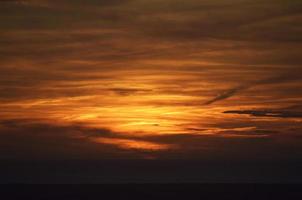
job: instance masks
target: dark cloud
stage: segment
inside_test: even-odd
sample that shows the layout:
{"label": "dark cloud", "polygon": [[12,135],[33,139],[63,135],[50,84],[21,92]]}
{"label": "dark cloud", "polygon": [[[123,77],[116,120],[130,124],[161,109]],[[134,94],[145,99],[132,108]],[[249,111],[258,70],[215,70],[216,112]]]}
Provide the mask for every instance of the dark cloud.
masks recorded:
{"label": "dark cloud", "polygon": [[128,0],[85,0],[1,0],[0,2],[9,3],[14,3],[18,4],[31,6],[51,5],[55,5],[59,6],[66,5],[74,6],[78,5],[79,6],[88,5],[95,6],[99,6],[116,5],[124,3],[130,1]]}
{"label": "dark cloud", "polygon": [[204,103],[204,105],[209,105],[216,102],[227,99],[233,96],[238,94],[240,92],[259,85],[281,84],[282,84],[290,82],[301,81],[302,79],[302,68],[295,68],[297,69],[292,69],[292,71],[287,71],[281,75],[268,78],[257,81],[236,87],[226,91],[214,98]]}
{"label": "dark cloud", "polygon": [[[85,159],[124,159],[130,159],[134,158],[139,159],[144,159],[149,156],[164,157],[176,154],[172,151],[168,151],[165,153],[157,152],[141,149],[139,151],[135,149],[122,149],[112,143],[108,143],[92,142],[96,138],[107,139],[120,142],[126,141],[147,142],[157,144],[162,144],[165,140],[161,141],[160,136],[154,138],[150,137],[131,136],[113,132],[107,129],[85,127],[85,124],[78,124],[56,125],[56,124],[35,119],[29,119],[25,120],[21,119],[11,119],[9,120],[2,120],[0,123],[0,132],[1,142],[0,140],[1,159],[24,160],[30,160],[34,159],[38,160]],[[168,143],[176,144],[179,142],[170,140]]]}
{"label": "dark cloud", "polygon": [[238,86],[240,87],[233,88],[210,100],[204,103],[204,105],[209,105],[218,101],[220,101],[231,97],[235,95],[239,92],[248,88],[250,87],[246,85],[242,85],[244,86]]}
{"label": "dark cloud", "polygon": [[223,113],[230,114],[241,114],[248,115],[256,117],[264,117],[283,118],[302,118],[302,106],[299,104],[295,104],[297,105],[294,105],[282,108],[276,109],[269,109],[245,110],[232,110],[226,111]]}
{"label": "dark cloud", "polygon": [[[134,158],[144,159],[150,156],[160,156],[162,152],[152,148],[169,147],[170,143],[164,143],[159,140],[153,140],[147,137],[142,137],[138,135],[130,135],[114,132],[108,129],[100,128],[87,127],[86,124],[68,124],[62,125],[37,119],[9,119],[9,120],[0,120],[0,135],[1,139],[0,144],[0,148],[1,152],[0,157],[2,159],[36,159],[40,160],[63,159],[118,159],[125,158],[129,159]],[[171,146],[177,146],[177,144],[171,144]],[[170,152],[168,148],[166,152]],[[146,147],[142,145],[147,145]]]}
{"label": "dark cloud", "polygon": [[[163,4],[171,7],[166,6],[166,10],[160,12],[161,8],[157,7],[155,14],[141,18],[142,22],[150,24],[144,28],[145,33],[154,36],[180,40],[197,40],[213,38],[218,39],[235,40],[246,40],[257,41],[262,40],[279,41],[300,41],[299,30],[295,30],[291,29],[293,34],[285,34],[282,29],[287,30],[291,26],[284,22],[283,17],[298,15],[301,10],[301,2],[295,1],[290,2],[280,1],[274,2],[268,1],[262,2],[245,0],[247,1],[238,1],[230,3],[229,1],[189,1],[185,3],[176,3],[172,5],[170,1]],[[294,21],[300,21],[300,19],[294,17]]]}
{"label": "dark cloud", "polygon": [[232,114],[243,114],[250,115],[256,117],[265,117],[282,118],[302,118],[302,112],[296,111],[291,111],[273,110],[229,110],[231,111],[226,111],[223,113]]}
{"label": "dark cloud", "polygon": [[[87,127],[86,124],[73,124],[59,125],[52,122],[45,122],[45,120],[30,119],[24,120],[10,119],[12,120],[2,120],[0,124],[0,141],[1,159],[16,159],[22,160],[35,159],[39,160],[66,159],[134,159],[158,158],[161,159],[209,159],[214,160],[225,159],[241,161],[248,160],[269,160],[298,159],[300,155],[301,141],[296,139],[301,137],[300,132],[301,126],[291,125],[292,130],[288,130],[288,126],[283,123],[278,123],[280,127],[272,125],[272,122],[258,122],[244,121],[242,122],[234,120],[230,123],[222,123],[201,129],[193,129],[198,134],[193,134],[189,132],[175,134],[175,133],[160,135],[123,134],[114,132],[107,129]],[[112,144],[100,143],[96,143],[91,140],[95,138],[103,138],[116,140],[120,142],[128,141],[147,142],[154,144],[168,144],[178,148],[173,149],[169,149],[162,151],[156,151],[129,149],[122,149]],[[213,130],[217,133],[207,134],[203,133],[210,132]]]}
{"label": "dark cloud", "polygon": [[33,119],[21,120],[14,120],[2,120],[0,124],[0,135],[1,139],[0,143],[1,155],[1,159],[40,159],[44,160],[55,159],[70,159],[85,158],[89,159],[102,158],[104,159],[109,158],[117,158],[124,155],[125,151],[112,146],[93,143],[89,138],[99,137],[103,137],[107,138],[116,137],[116,134],[107,129],[95,128],[87,128],[79,124],[77,125],[58,125]]}
{"label": "dark cloud", "polygon": [[152,92],[152,90],[143,89],[135,88],[112,88],[108,90],[111,91],[117,94],[124,96],[134,94],[141,93]]}

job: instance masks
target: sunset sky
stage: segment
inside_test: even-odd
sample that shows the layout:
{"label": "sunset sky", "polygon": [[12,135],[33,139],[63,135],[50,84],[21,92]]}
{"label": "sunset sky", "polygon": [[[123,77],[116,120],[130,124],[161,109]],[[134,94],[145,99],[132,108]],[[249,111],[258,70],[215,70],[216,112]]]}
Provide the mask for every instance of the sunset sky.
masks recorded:
{"label": "sunset sky", "polygon": [[302,0],[0,0],[0,160],[118,159],[132,159],[165,160],[169,159],[200,160],[245,160],[302,161]]}

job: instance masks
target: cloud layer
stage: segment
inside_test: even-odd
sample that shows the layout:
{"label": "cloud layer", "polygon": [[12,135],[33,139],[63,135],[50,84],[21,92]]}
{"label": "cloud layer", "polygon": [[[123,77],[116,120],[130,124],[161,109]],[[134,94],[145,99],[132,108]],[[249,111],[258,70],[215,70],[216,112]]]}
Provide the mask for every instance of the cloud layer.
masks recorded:
{"label": "cloud layer", "polygon": [[[297,157],[301,129],[301,110],[299,106],[294,109],[286,109],[300,103],[302,99],[302,70],[301,66],[302,32],[300,27],[302,20],[302,5],[300,0],[285,1],[281,0],[186,0],[101,0],[77,1],[65,0],[36,0],[8,1],[0,1],[0,94],[1,146],[3,158],[17,157],[21,158],[26,156],[52,158],[71,155],[75,157],[111,157],[122,158],[129,157],[152,158],[156,157],[171,158],[180,155],[184,158],[199,158],[214,155],[231,157],[235,155],[242,158],[251,150],[255,158],[260,155],[282,155],[286,157]],[[283,151],[282,147],[294,146],[293,150]],[[267,145],[270,149],[265,154]]]}

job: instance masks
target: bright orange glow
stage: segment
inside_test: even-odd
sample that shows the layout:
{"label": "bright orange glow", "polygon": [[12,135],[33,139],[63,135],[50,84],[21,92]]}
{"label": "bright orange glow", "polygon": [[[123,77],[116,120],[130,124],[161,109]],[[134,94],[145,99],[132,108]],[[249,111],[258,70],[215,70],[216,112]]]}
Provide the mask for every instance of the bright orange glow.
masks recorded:
{"label": "bright orange glow", "polygon": [[148,150],[155,151],[171,149],[173,146],[174,145],[161,144],[150,142],[135,140],[125,139],[107,138],[93,138],[92,141],[103,144],[106,144],[118,146],[119,148],[126,149]]}
{"label": "bright orange glow", "polygon": [[[115,132],[117,134],[139,137],[143,137],[147,135],[173,135],[182,134],[205,135],[219,135],[227,137],[243,137],[235,134],[223,135],[224,131],[232,132],[249,131],[254,131],[250,126],[238,128],[223,128],[215,127],[215,125],[228,120],[234,120],[238,116],[231,114],[222,114],[228,104],[217,104],[214,106],[206,106],[201,104],[214,96],[208,94],[212,88],[229,88],[233,85],[222,85],[219,83],[213,84],[210,80],[198,81],[190,81],[198,78],[200,74],[185,73],[187,74],[177,74],[161,73],[158,71],[130,71],[126,72],[121,70],[114,73],[119,79],[109,79],[80,82],[63,81],[56,86],[49,86],[50,88],[68,85],[78,88],[81,90],[90,89],[96,93],[88,95],[80,95],[72,97],[59,97],[13,101],[2,104],[2,118],[26,118],[30,115],[32,118],[43,119],[52,123],[65,124],[79,123],[92,128],[105,128]],[[244,105],[236,107],[232,106],[232,109],[245,109]],[[261,104],[252,105],[254,109],[261,108]],[[187,87],[180,87],[184,84],[183,79],[188,81]],[[116,145],[122,146],[120,140]],[[123,147],[127,146],[123,141]],[[272,120],[283,120],[281,119],[269,119]],[[162,61],[163,65],[167,61]],[[161,62],[157,61],[157,65]],[[252,108],[249,104],[248,108]]]}

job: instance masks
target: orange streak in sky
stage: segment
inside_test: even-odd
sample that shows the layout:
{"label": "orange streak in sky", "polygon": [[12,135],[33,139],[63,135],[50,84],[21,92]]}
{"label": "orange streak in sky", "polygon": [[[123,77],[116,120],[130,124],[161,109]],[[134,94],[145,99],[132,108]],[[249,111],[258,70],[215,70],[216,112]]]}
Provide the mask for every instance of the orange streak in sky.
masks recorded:
{"label": "orange streak in sky", "polygon": [[94,138],[93,141],[97,143],[107,144],[117,146],[120,148],[124,149],[128,149],[147,150],[157,151],[160,150],[166,150],[172,148],[172,145],[164,144],[160,144],[152,142],[141,141],[135,140],[125,139],[107,138]]}

